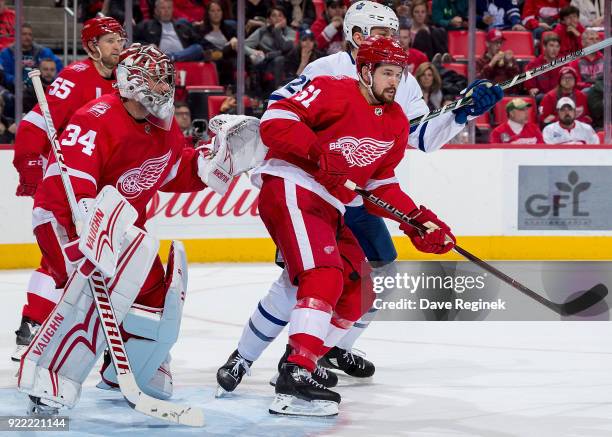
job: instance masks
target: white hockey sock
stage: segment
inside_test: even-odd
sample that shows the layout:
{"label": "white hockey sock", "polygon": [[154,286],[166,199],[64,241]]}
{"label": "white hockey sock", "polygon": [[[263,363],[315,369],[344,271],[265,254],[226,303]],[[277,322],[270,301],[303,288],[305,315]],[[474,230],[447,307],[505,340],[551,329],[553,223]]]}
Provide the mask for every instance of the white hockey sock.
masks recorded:
{"label": "white hockey sock", "polygon": [[281,275],[272,285],[268,293],[258,304],[252,315],[243,329],[242,335],[238,345],[238,350],[241,356],[250,361],[257,360],[270,343],[279,335],[288,322],[293,308],[296,302],[297,287],[291,284],[287,272],[283,271]]}

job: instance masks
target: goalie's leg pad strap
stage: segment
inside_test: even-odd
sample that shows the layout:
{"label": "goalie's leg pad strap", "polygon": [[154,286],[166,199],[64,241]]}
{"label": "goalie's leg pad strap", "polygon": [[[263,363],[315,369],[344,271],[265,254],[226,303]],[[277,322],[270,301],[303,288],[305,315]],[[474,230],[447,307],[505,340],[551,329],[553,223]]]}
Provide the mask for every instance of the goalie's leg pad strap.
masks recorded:
{"label": "goalie's leg pad strap", "polygon": [[[157,371],[165,360],[169,362],[169,352],[178,339],[187,284],[187,262],[183,244],[177,241],[173,241],[170,250],[166,274],[166,282],[168,286],[163,310],[151,308],[136,304],[131,308],[123,322],[123,328],[129,337],[126,343],[126,347],[132,368],[139,386],[146,394],[161,399],[168,399],[172,394],[171,375],[165,375],[163,370]],[[116,371],[112,366],[108,366],[102,370],[102,378],[107,384],[112,385],[117,383]]]}
{"label": "goalie's leg pad strap", "polygon": [[[22,357],[18,381],[19,390],[32,395],[60,403],[69,407],[74,406],[79,397],[81,385],[106,346],[105,338],[97,314],[87,279],[74,271],[66,285],[62,298],[51,314],[46,320]],[[133,228],[127,235],[123,242],[116,275],[106,280],[117,321],[122,321],[136,297],[158,251],[158,242],[143,231]]]}

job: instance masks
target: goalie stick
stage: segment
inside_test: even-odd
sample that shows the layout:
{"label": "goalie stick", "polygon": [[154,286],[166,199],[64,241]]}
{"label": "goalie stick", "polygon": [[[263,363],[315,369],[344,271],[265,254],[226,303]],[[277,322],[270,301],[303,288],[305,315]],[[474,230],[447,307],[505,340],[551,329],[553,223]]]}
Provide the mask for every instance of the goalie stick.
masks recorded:
{"label": "goalie stick", "polygon": [[[582,294],[568,302],[561,304],[550,301],[541,295],[533,291],[524,285],[457,245],[453,249],[468,260],[472,262],[514,288],[560,315],[565,316],[576,314],[594,305],[607,296],[608,290],[604,284],[597,284],[590,289],[582,292]],[[412,219],[406,214],[402,212],[394,206],[381,199],[370,192],[357,186],[355,183],[349,180],[345,183],[345,187],[357,193],[368,201],[392,214],[403,222],[408,224],[423,232],[427,232],[428,228],[417,221]]]}
{"label": "goalie stick", "polygon": [[[532,78],[551,71],[561,66],[569,63],[577,59],[596,52],[612,44],[612,37],[606,39],[588,47],[566,55],[560,58],[555,59],[549,63],[524,72],[519,74],[514,77],[499,84],[500,87],[505,90]],[[460,99],[454,101],[440,108],[418,117],[410,121],[410,127],[417,126],[430,120],[442,114],[447,113],[471,103],[472,99],[471,94],[469,93]]]}
{"label": "goalie stick", "polygon": [[[117,375],[120,390],[129,405],[137,411],[152,417],[179,424],[198,427],[204,425],[204,415],[202,409],[157,399],[145,394],[138,386],[131,368],[120,330],[105,282],[101,273],[95,270],[90,279],[89,283],[99,319],[103,322],[101,324]],[[66,194],[77,233],[81,232],[83,221],[69,177],[68,170],[61,149],[40,78],[40,71],[36,69],[28,73],[32,81],[37,99],[47,128],[47,133],[52,149],[60,170],[60,175]]]}

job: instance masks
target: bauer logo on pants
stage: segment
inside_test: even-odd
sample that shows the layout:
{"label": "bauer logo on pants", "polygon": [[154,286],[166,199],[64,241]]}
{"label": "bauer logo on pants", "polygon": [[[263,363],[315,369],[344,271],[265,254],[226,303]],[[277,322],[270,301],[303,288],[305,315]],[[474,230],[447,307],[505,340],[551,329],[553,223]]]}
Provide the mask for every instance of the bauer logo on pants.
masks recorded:
{"label": "bauer logo on pants", "polygon": [[612,204],[609,200],[609,190],[612,185],[612,166],[519,166],[518,204],[518,230],[612,230]]}

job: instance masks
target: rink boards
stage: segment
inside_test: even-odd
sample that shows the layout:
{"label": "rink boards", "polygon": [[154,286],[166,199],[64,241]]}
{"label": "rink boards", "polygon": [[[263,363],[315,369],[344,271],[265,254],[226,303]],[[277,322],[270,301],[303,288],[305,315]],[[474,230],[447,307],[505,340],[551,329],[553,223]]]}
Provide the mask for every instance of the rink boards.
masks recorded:
{"label": "rink boards", "polygon": [[[539,259],[608,260],[612,258],[612,146],[575,146],[536,148],[530,145],[523,148],[483,148],[479,146],[448,146],[443,150],[430,154],[409,150],[396,172],[401,185],[413,198],[417,204],[425,204],[450,225],[462,246],[486,259]],[[166,253],[169,239],[179,239],[184,242],[190,262],[247,261],[267,261],[273,258],[274,246],[257,214],[257,190],[245,175],[237,180],[224,197],[207,190],[200,193],[184,194],[159,193],[148,206],[148,230],[162,240],[162,253]],[[33,267],[38,263],[40,255],[31,233],[31,199],[14,197],[18,177],[11,164],[12,151],[0,150],[0,188],[3,194],[0,206],[0,268],[18,268]],[[401,259],[424,259],[402,235],[395,223],[389,223]],[[457,258],[452,253],[446,259]]]}

